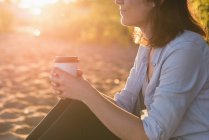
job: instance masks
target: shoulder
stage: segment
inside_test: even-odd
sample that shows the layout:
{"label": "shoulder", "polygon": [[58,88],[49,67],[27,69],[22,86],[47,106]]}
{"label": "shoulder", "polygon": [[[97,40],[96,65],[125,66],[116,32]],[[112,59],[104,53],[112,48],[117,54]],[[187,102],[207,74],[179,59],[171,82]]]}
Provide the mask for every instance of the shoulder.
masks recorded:
{"label": "shoulder", "polygon": [[208,57],[209,55],[209,47],[208,45],[202,36],[196,33],[191,31],[185,30],[185,31],[170,42],[164,47],[165,51],[165,53],[164,57],[166,57],[172,54],[178,54],[179,50],[182,52],[182,51],[187,52],[186,54],[190,55],[196,54],[196,56],[200,58],[201,57]]}

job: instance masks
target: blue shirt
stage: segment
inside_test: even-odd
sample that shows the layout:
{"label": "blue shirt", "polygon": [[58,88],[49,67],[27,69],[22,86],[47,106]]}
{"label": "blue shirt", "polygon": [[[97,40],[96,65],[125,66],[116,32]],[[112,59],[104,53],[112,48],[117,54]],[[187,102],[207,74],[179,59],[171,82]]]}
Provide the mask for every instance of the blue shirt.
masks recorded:
{"label": "blue shirt", "polygon": [[[154,70],[152,76],[144,94],[144,103],[149,115],[142,120],[145,132],[150,140],[167,140],[172,137],[185,140],[209,140],[209,46],[199,34],[187,30],[162,48],[157,48],[154,53],[151,62],[154,67]],[[140,46],[137,53],[134,64],[131,70],[125,86],[121,91],[115,94],[114,99],[120,107],[134,114],[139,107],[137,103],[140,102],[140,97],[142,86],[146,76],[149,50],[150,47]]]}

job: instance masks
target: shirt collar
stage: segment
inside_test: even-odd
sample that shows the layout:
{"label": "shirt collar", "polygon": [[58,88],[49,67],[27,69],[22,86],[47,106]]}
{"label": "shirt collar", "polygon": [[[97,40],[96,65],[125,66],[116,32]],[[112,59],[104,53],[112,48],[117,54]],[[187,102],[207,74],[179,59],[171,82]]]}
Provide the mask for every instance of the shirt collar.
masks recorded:
{"label": "shirt collar", "polygon": [[[165,47],[161,47],[163,48],[155,48],[155,49],[151,62],[153,66],[156,66],[159,61],[160,57],[161,59],[162,52]],[[145,55],[148,54],[151,48],[146,46],[140,46],[142,49],[144,54],[145,53],[147,53],[143,55],[147,56]]]}

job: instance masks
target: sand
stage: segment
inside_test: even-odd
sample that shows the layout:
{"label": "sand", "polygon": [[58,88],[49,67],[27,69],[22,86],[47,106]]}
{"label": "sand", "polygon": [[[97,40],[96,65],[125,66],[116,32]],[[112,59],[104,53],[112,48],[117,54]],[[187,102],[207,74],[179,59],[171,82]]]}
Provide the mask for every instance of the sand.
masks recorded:
{"label": "sand", "polygon": [[79,56],[80,60],[79,68],[83,70],[85,77],[100,91],[112,97],[115,93],[120,91],[124,85],[135,57],[137,51],[137,47],[128,47],[113,45],[109,46],[93,45],[76,45],[68,41],[30,36],[26,34],[1,34],[0,37],[0,140],[23,140],[38,123],[56,103],[59,99],[53,96],[51,87],[48,79],[49,73],[53,63],[53,58],[57,55]]}

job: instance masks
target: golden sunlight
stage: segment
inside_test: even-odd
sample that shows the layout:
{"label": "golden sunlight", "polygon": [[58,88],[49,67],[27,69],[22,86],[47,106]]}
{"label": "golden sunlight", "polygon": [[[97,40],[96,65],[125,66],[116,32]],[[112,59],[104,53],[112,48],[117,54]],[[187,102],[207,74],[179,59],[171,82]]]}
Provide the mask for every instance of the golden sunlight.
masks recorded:
{"label": "golden sunlight", "polygon": [[59,0],[21,0],[19,5],[20,5],[21,8],[34,8],[41,7],[48,4],[53,4],[57,2]]}
{"label": "golden sunlight", "polygon": [[[43,33],[43,28],[41,28],[42,24],[46,23],[46,20],[50,20],[51,16],[46,14],[46,9],[47,9],[49,5],[53,5],[53,9],[50,9],[52,13],[58,9],[59,8],[59,4],[69,4],[74,3],[78,0],[19,0],[16,4],[20,9],[24,9],[26,12],[28,16],[24,16],[27,17],[24,19],[32,21],[31,22],[31,24],[24,30],[22,31],[25,31],[30,34],[36,37],[40,37]],[[56,8],[57,6],[58,8]],[[44,29],[46,29],[45,27]]]}
{"label": "golden sunlight", "polygon": [[44,6],[48,5],[55,4],[60,1],[62,1],[62,2],[67,4],[69,3],[73,3],[77,1],[78,0],[20,0],[18,6],[23,9],[29,9],[30,12],[34,15],[41,15],[42,11]]}
{"label": "golden sunlight", "polygon": [[25,9],[29,9],[30,13],[36,16],[37,16],[41,15],[43,6],[50,4],[54,4],[59,0],[20,0],[19,5],[20,8]]}
{"label": "golden sunlight", "polygon": [[41,35],[41,31],[38,29],[34,29],[33,31],[33,35],[37,37],[39,37]]}

